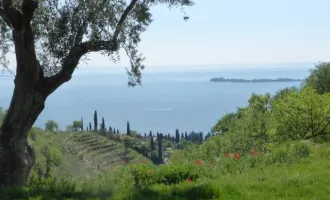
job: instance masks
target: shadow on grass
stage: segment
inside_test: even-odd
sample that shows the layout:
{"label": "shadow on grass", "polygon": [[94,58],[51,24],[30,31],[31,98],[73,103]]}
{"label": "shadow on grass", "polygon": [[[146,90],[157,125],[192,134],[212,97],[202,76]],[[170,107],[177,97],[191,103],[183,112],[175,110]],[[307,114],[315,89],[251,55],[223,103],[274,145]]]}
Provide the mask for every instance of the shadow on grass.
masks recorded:
{"label": "shadow on grass", "polygon": [[202,184],[187,184],[175,186],[171,186],[159,185],[153,188],[134,189],[131,193],[119,199],[128,200],[141,200],[139,199],[148,200],[156,200],[154,199],[161,200],[201,200],[212,199],[220,197],[220,193],[219,189],[208,183]]}
{"label": "shadow on grass", "polygon": [[3,200],[26,200],[30,199],[45,200],[54,200],[75,199],[80,200],[95,199],[103,200],[110,199],[112,195],[111,192],[101,193],[95,193],[95,194],[88,192],[70,191],[42,190],[38,189],[37,191],[31,191],[28,189],[16,189],[12,188],[8,189],[0,189],[0,199]]}

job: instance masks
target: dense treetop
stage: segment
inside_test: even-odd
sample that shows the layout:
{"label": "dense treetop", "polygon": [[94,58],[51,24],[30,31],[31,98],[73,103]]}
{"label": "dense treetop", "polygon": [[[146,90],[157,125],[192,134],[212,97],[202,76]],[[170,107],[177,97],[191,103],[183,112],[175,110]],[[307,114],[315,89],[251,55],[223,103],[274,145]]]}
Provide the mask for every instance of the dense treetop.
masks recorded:
{"label": "dense treetop", "polygon": [[138,51],[137,47],[140,41],[140,34],[145,31],[148,26],[152,21],[151,7],[161,3],[170,6],[168,7],[189,6],[193,5],[192,0],[114,0],[38,0],[2,0],[0,3],[0,30],[1,62],[6,68],[9,64],[6,56],[13,44],[13,38],[11,33],[11,29],[24,27],[21,23],[29,23],[30,19],[34,35],[36,54],[44,73],[44,76],[51,76],[62,71],[70,77],[75,68],[73,66],[81,60],[83,61],[87,59],[86,55],[91,52],[100,52],[105,55],[115,62],[119,60],[119,49],[124,49],[131,62],[130,79],[130,86],[140,82],[140,70],[144,68],[143,62],[144,58]]}

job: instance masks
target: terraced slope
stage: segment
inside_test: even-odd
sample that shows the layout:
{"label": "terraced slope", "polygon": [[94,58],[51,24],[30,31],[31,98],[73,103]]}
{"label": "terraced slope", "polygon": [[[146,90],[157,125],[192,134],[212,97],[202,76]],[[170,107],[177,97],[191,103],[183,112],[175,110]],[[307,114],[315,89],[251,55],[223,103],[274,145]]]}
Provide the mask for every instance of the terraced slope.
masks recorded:
{"label": "terraced slope", "polygon": [[[73,177],[80,177],[82,176],[89,177],[93,176],[110,169],[115,166],[120,164],[121,161],[124,160],[128,163],[137,163],[144,159],[145,159],[142,155],[131,149],[127,149],[126,152],[123,143],[116,142],[105,137],[94,133],[86,132],[76,133],[64,133],[61,137],[61,147],[63,152],[66,159],[62,166],[57,170],[63,173],[67,173]],[[66,172],[63,172],[65,168]]]}

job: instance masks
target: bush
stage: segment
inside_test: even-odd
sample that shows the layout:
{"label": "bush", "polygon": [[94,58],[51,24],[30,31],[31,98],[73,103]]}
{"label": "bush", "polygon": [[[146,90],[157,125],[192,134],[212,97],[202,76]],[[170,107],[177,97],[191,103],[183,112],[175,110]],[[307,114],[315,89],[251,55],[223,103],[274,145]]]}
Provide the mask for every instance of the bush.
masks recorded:
{"label": "bush", "polygon": [[268,164],[279,163],[293,163],[304,158],[305,158],[309,157],[311,153],[311,149],[308,143],[302,142],[304,141],[298,141],[300,142],[290,143],[283,143],[285,144],[270,147],[271,152],[267,158],[267,162]]}
{"label": "bush", "polygon": [[163,184],[167,185],[176,184],[183,182],[189,179],[190,180],[195,180],[199,178],[199,169],[194,166],[195,165],[184,164],[178,165],[170,164],[168,165],[163,165],[156,167],[151,167],[146,165],[142,165],[138,166],[132,170],[133,180],[134,178],[135,184],[135,185],[145,187],[155,184]]}

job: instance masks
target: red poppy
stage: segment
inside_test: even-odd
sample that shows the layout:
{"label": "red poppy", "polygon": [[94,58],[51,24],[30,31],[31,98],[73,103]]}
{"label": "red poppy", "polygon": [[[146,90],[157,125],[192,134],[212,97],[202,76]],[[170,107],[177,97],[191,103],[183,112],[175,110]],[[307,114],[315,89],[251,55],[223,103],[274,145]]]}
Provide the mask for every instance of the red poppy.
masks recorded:
{"label": "red poppy", "polygon": [[241,157],[239,153],[238,152],[234,153],[234,155],[235,159],[239,160]]}
{"label": "red poppy", "polygon": [[251,155],[259,155],[259,152],[258,152],[254,150],[252,150],[251,153]]}
{"label": "red poppy", "polygon": [[200,165],[202,163],[198,160],[196,160],[195,163],[196,165]]}
{"label": "red poppy", "polygon": [[226,153],[225,156],[225,157],[229,158],[227,157],[230,157],[230,153]]}
{"label": "red poppy", "polygon": [[187,180],[188,183],[192,182],[192,180],[193,179],[189,178]]}
{"label": "red poppy", "polygon": [[126,164],[126,161],[124,160],[122,161],[121,162],[122,165]]}

